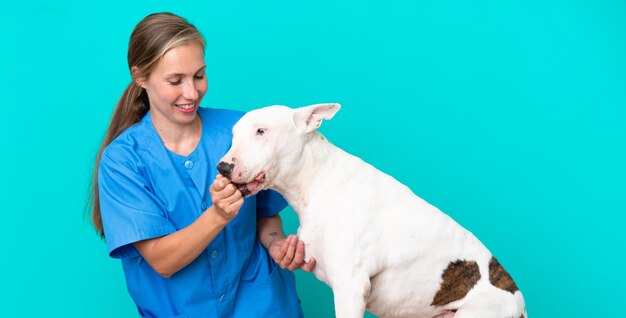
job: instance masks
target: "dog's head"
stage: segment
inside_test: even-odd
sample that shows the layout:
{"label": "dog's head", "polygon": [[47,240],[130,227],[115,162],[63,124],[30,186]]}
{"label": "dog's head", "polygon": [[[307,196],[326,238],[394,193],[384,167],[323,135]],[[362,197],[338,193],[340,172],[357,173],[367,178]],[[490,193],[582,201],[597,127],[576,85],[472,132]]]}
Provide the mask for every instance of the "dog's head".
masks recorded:
{"label": "dog's head", "polygon": [[231,148],[221,160],[217,168],[220,173],[236,184],[244,196],[253,195],[264,189],[274,188],[276,182],[290,176],[299,161],[306,142],[315,134],[323,119],[330,120],[340,108],[340,104],[317,104],[295,109],[284,106],[270,106],[248,112],[239,120],[233,128],[233,139]]}

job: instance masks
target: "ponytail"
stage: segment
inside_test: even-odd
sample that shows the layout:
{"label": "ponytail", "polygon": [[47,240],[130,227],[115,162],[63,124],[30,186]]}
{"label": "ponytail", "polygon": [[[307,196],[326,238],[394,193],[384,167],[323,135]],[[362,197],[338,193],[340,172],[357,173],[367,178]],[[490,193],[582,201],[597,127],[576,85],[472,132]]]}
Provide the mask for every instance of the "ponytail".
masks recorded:
{"label": "ponytail", "polygon": [[[204,49],[205,41],[201,34],[193,25],[183,18],[171,13],[164,12],[147,15],[135,28],[130,37],[128,53],[128,66],[133,74],[133,67],[137,67],[138,74],[147,79],[160,60],[170,49],[190,42],[199,43]],[[99,202],[98,181],[98,170],[103,150],[126,129],[140,121],[147,113],[149,109],[148,93],[134,82],[125,89],[116,106],[104,139],[97,154],[94,170],[91,181],[86,211],[92,210],[91,220],[97,232],[104,238],[104,233]]]}
{"label": "ponytail", "polygon": [[106,147],[126,129],[140,121],[147,113],[149,109],[149,104],[146,91],[134,82],[125,89],[116,106],[103,142],[100,147],[98,152],[92,177],[90,191],[87,208],[92,210],[91,220],[95,229],[100,236],[104,238],[104,232],[101,215],[99,200],[98,177],[98,169],[103,151]]}

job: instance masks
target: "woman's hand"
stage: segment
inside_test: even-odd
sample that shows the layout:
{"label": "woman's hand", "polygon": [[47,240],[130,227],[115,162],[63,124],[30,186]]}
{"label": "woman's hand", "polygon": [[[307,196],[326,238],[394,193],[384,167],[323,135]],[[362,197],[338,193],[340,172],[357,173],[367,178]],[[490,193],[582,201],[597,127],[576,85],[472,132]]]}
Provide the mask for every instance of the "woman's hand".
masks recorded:
{"label": "woman's hand", "polygon": [[219,175],[210,187],[213,204],[190,225],[171,234],[134,243],[135,247],[155,271],[165,278],[169,278],[197,258],[220,232],[237,214],[243,203],[243,199],[239,190],[224,177]]}
{"label": "woman's hand", "polygon": [[209,189],[215,210],[225,223],[229,223],[238,213],[244,202],[242,194],[230,180],[219,174]]}
{"label": "woman's hand", "polygon": [[296,235],[291,235],[286,238],[277,238],[269,243],[269,253],[274,260],[281,268],[293,271],[297,269],[301,269],[307,272],[311,272],[315,266],[315,259],[311,258],[308,262],[304,262],[304,242],[299,240]]}

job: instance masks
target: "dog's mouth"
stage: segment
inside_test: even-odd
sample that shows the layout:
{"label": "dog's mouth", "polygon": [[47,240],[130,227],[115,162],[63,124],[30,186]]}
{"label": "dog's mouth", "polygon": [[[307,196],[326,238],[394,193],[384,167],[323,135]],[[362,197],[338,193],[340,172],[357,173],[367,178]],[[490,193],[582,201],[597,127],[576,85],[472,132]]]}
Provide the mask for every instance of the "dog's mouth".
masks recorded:
{"label": "dog's mouth", "polygon": [[247,183],[238,183],[232,182],[240,191],[244,197],[247,197],[256,194],[262,190],[266,183],[265,173],[261,172],[251,181]]}

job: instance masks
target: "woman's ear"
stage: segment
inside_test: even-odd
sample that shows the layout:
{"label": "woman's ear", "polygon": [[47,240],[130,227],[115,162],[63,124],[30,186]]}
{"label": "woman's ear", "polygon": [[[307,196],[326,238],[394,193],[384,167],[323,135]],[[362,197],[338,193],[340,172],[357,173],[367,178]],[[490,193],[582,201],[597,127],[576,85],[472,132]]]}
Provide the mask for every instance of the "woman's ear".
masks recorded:
{"label": "woman's ear", "polygon": [[146,88],[145,85],[146,80],[145,76],[143,76],[140,70],[137,66],[132,66],[131,69],[131,75],[133,79],[134,82],[139,86],[145,89]]}

